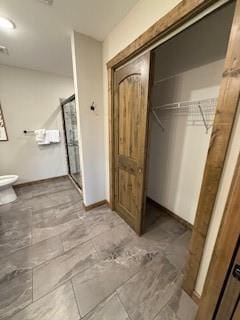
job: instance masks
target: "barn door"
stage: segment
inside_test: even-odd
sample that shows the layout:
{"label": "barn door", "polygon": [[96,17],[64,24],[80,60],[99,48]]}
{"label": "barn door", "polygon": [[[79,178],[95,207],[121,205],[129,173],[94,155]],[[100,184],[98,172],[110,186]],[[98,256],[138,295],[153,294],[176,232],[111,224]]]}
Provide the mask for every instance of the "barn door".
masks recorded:
{"label": "barn door", "polygon": [[144,182],[146,146],[146,137],[148,109],[148,94],[149,76],[150,52],[146,54],[115,71],[114,76],[114,122],[113,126],[114,134],[114,208],[137,233],[141,234],[144,205]]}

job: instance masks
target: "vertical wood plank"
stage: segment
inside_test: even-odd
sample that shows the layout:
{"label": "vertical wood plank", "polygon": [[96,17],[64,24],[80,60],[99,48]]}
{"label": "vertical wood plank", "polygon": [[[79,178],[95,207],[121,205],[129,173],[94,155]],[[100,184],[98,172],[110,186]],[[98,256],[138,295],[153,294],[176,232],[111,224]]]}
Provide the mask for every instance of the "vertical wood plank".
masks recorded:
{"label": "vertical wood plank", "polygon": [[114,163],[113,151],[114,147],[113,134],[113,87],[114,89],[113,82],[113,69],[109,67],[107,71],[108,75],[108,120],[109,140],[109,205],[112,210],[114,210],[114,201],[113,197],[114,197],[113,191],[114,181],[113,171]]}

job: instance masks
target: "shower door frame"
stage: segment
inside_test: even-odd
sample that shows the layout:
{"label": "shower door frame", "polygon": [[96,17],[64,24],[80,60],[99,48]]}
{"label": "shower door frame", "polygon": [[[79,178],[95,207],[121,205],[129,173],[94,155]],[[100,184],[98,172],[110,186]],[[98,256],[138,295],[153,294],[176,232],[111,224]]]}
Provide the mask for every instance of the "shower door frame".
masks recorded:
{"label": "shower door frame", "polygon": [[[79,185],[79,184],[74,178],[71,173],[71,168],[70,164],[69,153],[67,143],[66,125],[64,115],[64,106],[68,103],[73,101],[74,99],[75,101],[75,93],[68,98],[64,100],[61,100],[61,108],[62,118],[63,126],[64,138],[65,142],[66,154],[68,170],[68,174],[77,186],[82,190],[82,186]],[[80,162],[80,159],[79,160]]]}

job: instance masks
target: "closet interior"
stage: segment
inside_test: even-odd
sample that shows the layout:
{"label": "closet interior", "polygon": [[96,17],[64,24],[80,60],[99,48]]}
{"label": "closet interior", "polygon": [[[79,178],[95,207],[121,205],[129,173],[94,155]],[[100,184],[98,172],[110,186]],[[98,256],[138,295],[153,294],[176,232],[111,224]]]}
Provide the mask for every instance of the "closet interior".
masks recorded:
{"label": "closet interior", "polygon": [[151,75],[152,79],[149,98],[150,110],[148,140],[149,145],[148,152],[148,166],[145,221],[150,225],[157,220],[161,222],[160,218],[166,214],[170,214],[190,228],[194,223],[206,159],[209,146],[219,88],[224,68],[224,63],[234,11],[235,3],[231,2],[215,11],[159,46],[152,51]]}

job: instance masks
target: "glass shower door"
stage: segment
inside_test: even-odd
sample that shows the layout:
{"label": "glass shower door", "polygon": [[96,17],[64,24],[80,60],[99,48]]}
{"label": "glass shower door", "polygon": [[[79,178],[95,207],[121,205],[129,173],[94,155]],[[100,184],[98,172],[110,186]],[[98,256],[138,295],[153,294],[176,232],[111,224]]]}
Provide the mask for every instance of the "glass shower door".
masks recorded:
{"label": "glass shower door", "polygon": [[81,170],[80,166],[79,149],[78,135],[77,124],[76,107],[74,95],[62,103],[62,107],[64,124],[65,134],[67,157],[68,163],[69,173],[74,180],[81,189],[82,187]]}

